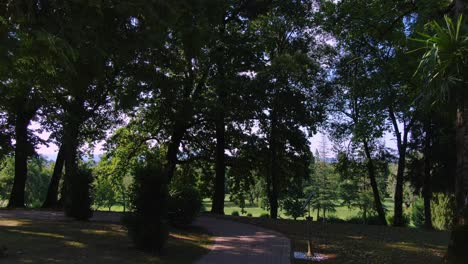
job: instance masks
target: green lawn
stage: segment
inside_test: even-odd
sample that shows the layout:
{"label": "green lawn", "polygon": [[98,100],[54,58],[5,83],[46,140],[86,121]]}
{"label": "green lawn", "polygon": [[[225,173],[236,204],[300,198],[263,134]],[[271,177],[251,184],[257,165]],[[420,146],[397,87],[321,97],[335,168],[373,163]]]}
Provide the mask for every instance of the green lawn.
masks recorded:
{"label": "green lawn", "polygon": [[[352,217],[358,216],[359,212],[358,208],[349,208],[346,206],[338,206],[334,212],[327,213],[327,217],[334,217],[342,219],[348,219]],[[269,214],[269,212],[255,205],[250,205],[246,202],[247,205],[245,209],[246,213],[242,215],[246,216],[249,212],[253,217],[257,217],[263,214]],[[225,204],[225,209],[224,211],[226,215],[231,215],[233,211],[237,211],[241,216],[241,208],[236,205],[231,201],[229,199],[229,195],[226,195]],[[393,214],[393,201],[390,199],[384,199],[384,205],[387,210],[387,215]],[[210,199],[203,199],[203,207],[206,212],[210,211],[212,203]],[[286,216],[284,211],[280,210],[279,213],[279,218],[286,219],[291,219],[290,217]],[[316,216],[316,210],[311,213],[315,220]],[[303,217],[298,219],[304,219]]]}
{"label": "green lawn", "polygon": [[[427,231],[420,229],[348,224],[333,224],[312,222],[312,239],[314,252],[328,256],[328,260],[320,263],[377,263],[381,264],[390,263],[420,263],[429,264],[442,262],[449,240],[449,233],[440,231]],[[298,221],[281,219],[277,220],[260,218],[223,216],[225,218],[262,226],[282,233],[291,239],[292,251],[307,252],[306,225],[305,221]],[[310,262],[294,260],[292,264],[305,264]]]}
{"label": "green lawn", "polygon": [[66,221],[68,222],[7,219],[0,219],[0,248],[5,245],[8,249],[8,256],[0,259],[0,263],[77,263],[101,263],[105,264],[110,263],[128,264],[133,263],[151,263],[155,264],[164,263],[172,264],[181,263],[191,263],[208,252],[211,241],[209,236],[199,229],[182,230],[171,230],[166,253],[161,257],[153,256],[134,249],[125,231],[120,225],[89,222],[84,222]]}

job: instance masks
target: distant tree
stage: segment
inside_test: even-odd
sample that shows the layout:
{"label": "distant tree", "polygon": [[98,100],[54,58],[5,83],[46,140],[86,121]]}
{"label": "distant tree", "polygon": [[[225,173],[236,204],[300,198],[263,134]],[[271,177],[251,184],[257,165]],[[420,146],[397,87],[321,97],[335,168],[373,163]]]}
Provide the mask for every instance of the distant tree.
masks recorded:
{"label": "distant tree", "polygon": [[[25,184],[25,206],[37,208],[44,200],[47,190],[47,185],[50,178],[50,174],[53,164],[47,161],[44,157],[38,156],[32,156],[28,162],[28,177]],[[14,174],[15,176],[14,158],[10,157],[0,163],[0,200],[4,201],[8,199],[13,184]]]}
{"label": "distant tree", "polygon": [[322,217],[325,218],[326,216],[326,212],[334,212],[335,208],[338,204],[339,195],[338,191],[339,183],[339,176],[335,172],[333,163],[332,165],[324,161],[323,160],[322,156],[315,156],[315,161],[312,165],[311,173],[309,179],[305,183],[304,191],[306,194],[313,193],[311,201],[311,206],[317,210],[317,222],[320,216],[320,210],[322,213]]}

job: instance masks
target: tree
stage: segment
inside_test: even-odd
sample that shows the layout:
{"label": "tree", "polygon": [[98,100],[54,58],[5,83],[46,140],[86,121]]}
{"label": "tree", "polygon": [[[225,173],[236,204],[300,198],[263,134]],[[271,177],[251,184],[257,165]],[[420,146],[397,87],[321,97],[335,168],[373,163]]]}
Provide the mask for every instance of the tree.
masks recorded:
{"label": "tree", "polygon": [[434,21],[429,24],[434,35],[423,35],[423,38],[418,40],[425,44],[426,51],[422,57],[419,69],[424,78],[431,82],[436,89],[435,94],[436,98],[444,98],[444,94],[448,93],[456,97],[457,113],[456,133],[457,145],[457,172],[455,181],[457,206],[456,219],[456,226],[452,232],[449,248],[449,260],[455,263],[462,263],[468,260],[464,251],[468,244],[466,239],[468,232],[468,171],[467,167],[468,147],[468,138],[467,134],[468,129],[465,129],[465,124],[468,119],[468,97],[463,89],[465,88],[468,81],[468,65],[466,62],[466,54],[468,54],[468,36],[463,31],[466,26],[463,21],[462,13],[466,13],[465,5],[463,1],[455,1],[455,14],[456,22],[446,16],[445,19],[445,27],[440,25]]}
{"label": "tree", "polygon": [[[28,161],[28,173],[25,185],[25,206],[36,208],[39,207],[44,199],[47,189],[47,184],[50,178],[50,174],[53,164],[47,161],[44,157],[38,156],[33,156]],[[3,201],[8,199],[13,183],[15,174],[14,157],[8,157],[0,164],[0,200]]]}
{"label": "tree", "polygon": [[[28,126],[47,97],[51,88],[55,86],[56,68],[62,67],[66,68],[68,64],[66,57],[70,55],[69,50],[61,39],[43,29],[43,24],[48,22],[44,16],[45,12],[43,5],[39,4],[40,1],[34,1],[37,5],[22,5],[17,2],[2,6],[0,11],[2,32],[2,47],[7,55],[2,57],[2,62],[6,67],[0,67],[0,95],[4,99],[0,105],[0,112],[5,114],[4,125],[10,131],[6,135],[15,140],[14,150],[15,154],[15,176],[9,202],[9,207],[24,207],[25,195],[24,191],[27,178],[27,161],[34,153],[34,147],[38,140],[31,132]],[[9,140],[2,135],[2,140]]]}
{"label": "tree", "polygon": [[377,91],[374,87],[375,83],[369,74],[373,65],[362,59],[364,50],[357,48],[353,51],[357,54],[350,54],[342,59],[338,65],[335,81],[337,90],[333,98],[332,114],[335,118],[329,127],[330,134],[339,145],[349,142],[349,148],[343,151],[352,153],[357,150],[360,152],[361,156],[365,158],[367,173],[374,197],[374,205],[379,217],[380,222],[385,225],[386,221],[385,212],[383,207],[377,179],[378,174],[377,170],[376,159],[382,151],[381,147],[378,143],[378,139],[381,138],[385,129],[385,120],[386,116],[383,111],[377,111],[380,107],[379,102],[375,100]]}
{"label": "tree", "polygon": [[322,218],[326,218],[326,211],[331,212],[335,211],[339,197],[338,190],[339,185],[338,184],[338,175],[335,173],[333,165],[326,162],[323,156],[314,156],[315,160],[312,166],[311,172],[309,179],[305,182],[304,192],[308,194],[313,193],[311,201],[311,206],[317,210],[317,221],[319,221],[320,214],[320,210],[322,210]]}
{"label": "tree", "polygon": [[278,201],[284,189],[282,185],[288,179],[287,175],[301,177],[306,177],[311,155],[306,142],[306,132],[314,132],[319,124],[324,120],[327,90],[324,84],[325,76],[319,66],[319,60],[326,55],[324,46],[315,43],[310,35],[315,30],[311,23],[312,3],[278,1],[267,15],[261,16],[255,25],[261,38],[261,45],[265,48],[263,66],[256,72],[255,83],[260,88],[256,94],[260,108],[256,110],[255,117],[258,121],[258,129],[259,148],[262,155],[261,163],[266,177],[266,190],[270,206],[270,217],[277,218]]}

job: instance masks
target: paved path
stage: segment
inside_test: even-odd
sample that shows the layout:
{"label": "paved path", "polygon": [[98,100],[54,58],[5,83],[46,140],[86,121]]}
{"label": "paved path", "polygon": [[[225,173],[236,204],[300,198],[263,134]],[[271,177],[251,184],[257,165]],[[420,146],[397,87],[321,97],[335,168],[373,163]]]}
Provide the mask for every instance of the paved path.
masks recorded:
{"label": "paved path", "polygon": [[[205,229],[215,237],[215,241],[209,253],[201,258],[196,264],[290,264],[290,240],[276,232],[252,225],[203,216],[198,218],[195,224]],[[62,211],[24,210],[19,209],[17,210],[0,210],[0,218],[16,218],[46,220],[50,220],[73,221],[73,219],[65,217]],[[120,219],[120,213],[102,212],[95,212],[91,221],[110,222],[118,223]]]}
{"label": "paved path", "polygon": [[276,264],[290,264],[290,240],[276,232],[252,225],[239,223],[227,220],[222,220],[209,217],[200,217],[195,224],[202,227],[210,232],[215,237],[215,243],[209,253],[201,258],[196,264]]}

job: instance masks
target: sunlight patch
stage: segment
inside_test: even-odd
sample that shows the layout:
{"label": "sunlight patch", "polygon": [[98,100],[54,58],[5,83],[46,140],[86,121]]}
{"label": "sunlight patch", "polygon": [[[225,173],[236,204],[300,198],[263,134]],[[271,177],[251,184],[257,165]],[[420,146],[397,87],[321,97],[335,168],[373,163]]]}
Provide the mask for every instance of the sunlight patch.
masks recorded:
{"label": "sunlight patch", "polygon": [[0,220],[0,226],[9,227],[21,226],[25,224],[28,221],[16,220],[5,220],[7,219],[3,220],[4,219]]}
{"label": "sunlight patch", "polygon": [[87,234],[91,234],[104,235],[112,233],[110,232],[112,231],[103,230],[87,229],[81,229],[83,230],[79,230],[83,233]]}
{"label": "sunlight patch", "polygon": [[87,246],[83,243],[76,241],[65,241],[64,244],[68,246],[79,248],[86,248]]}
{"label": "sunlight patch", "polygon": [[392,243],[390,244],[386,244],[386,246],[391,248],[398,249],[411,252],[420,252],[424,250],[424,249],[420,247],[415,245],[416,244],[402,243]]}
{"label": "sunlight patch", "polygon": [[9,230],[9,231],[23,234],[28,235],[40,236],[56,238],[64,239],[66,237],[63,235],[53,233],[39,232],[26,231],[14,229]]}

